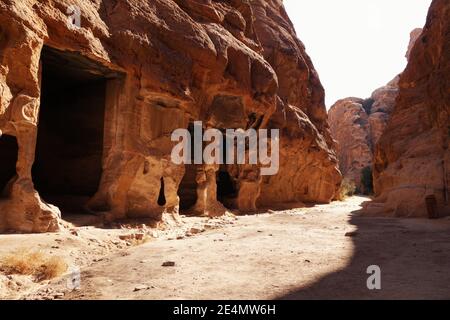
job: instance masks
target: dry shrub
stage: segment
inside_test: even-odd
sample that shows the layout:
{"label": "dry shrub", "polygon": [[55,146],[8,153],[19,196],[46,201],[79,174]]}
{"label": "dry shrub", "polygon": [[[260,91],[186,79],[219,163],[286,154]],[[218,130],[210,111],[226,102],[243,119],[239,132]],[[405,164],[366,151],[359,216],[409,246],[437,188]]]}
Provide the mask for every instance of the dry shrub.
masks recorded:
{"label": "dry shrub", "polygon": [[340,202],[341,201],[345,200],[348,196],[352,196],[355,194],[356,190],[356,184],[352,180],[348,178],[344,178],[339,189],[337,198]]}
{"label": "dry shrub", "polygon": [[55,256],[51,256],[40,251],[19,250],[15,253],[6,256],[0,260],[0,271],[8,275],[16,274],[33,276],[36,281],[48,280],[60,276],[69,268],[63,258]]}
{"label": "dry shrub", "polygon": [[144,235],[142,238],[138,237],[130,240],[129,242],[131,245],[132,246],[137,246],[142,245],[146,243],[151,241],[152,239],[153,238],[147,235]]}

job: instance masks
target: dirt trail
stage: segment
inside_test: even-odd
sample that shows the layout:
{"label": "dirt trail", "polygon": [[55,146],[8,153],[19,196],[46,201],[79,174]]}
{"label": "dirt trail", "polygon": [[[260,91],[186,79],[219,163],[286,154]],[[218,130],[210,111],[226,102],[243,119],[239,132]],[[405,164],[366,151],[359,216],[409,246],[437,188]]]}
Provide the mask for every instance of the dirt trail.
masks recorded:
{"label": "dirt trail", "polygon": [[[110,255],[82,270],[80,290],[69,292],[65,287],[65,281],[54,281],[45,290],[65,292],[65,299],[264,299],[371,298],[427,298],[450,299],[450,220],[435,221],[361,217],[351,213],[359,208],[365,198],[354,197],[344,202],[274,213],[240,217],[233,224],[179,240],[157,240]],[[366,270],[369,265],[380,265],[382,274],[382,291],[368,291],[366,284],[367,277]],[[174,267],[162,267],[163,263],[169,261],[176,262]],[[348,232],[357,232],[348,236]]]}

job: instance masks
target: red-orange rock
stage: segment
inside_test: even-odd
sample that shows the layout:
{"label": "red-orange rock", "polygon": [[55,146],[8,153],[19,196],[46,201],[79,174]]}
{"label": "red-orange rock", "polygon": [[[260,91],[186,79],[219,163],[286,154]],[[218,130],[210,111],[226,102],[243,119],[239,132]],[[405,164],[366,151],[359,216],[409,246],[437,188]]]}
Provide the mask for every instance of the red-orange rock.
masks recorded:
{"label": "red-orange rock", "polygon": [[449,210],[450,152],[450,92],[449,88],[450,74],[450,3],[445,0],[433,0],[423,32],[411,50],[409,63],[399,80],[399,94],[389,123],[376,147],[374,162],[374,182],[377,199],[367,208],[375,213],[382,213],[396,216],[423,217],[427,216],[426,197],[435,198],[437,205],[436,209],[443,215]]}
{"label": "red-orange rock", "polygon": [[409,62],[409,58],[411,54],[411,53],[416,41],[421,35],[423,31],[423,29],[421,28],[417,28],[410,32],[410,41],[407,52],[405,56]]}
{"label": "red-orange rock", "polygon": [[261,195],[258,202],[261,206],[290,206],[300,202],[313,202],[328,203],[334,198],[341,181],[341,175],[337,167],[337,160],[328,126],[326,109],[324,103],[324,91],[317,74],[303,44],[297,37],[294,29],[282,5],[282,1],[252,1],[255,17],[255,30],[263,48],[263,55],[273,68],[277,75],[279,86],[275,113],[270,119],[268,127],[281,129],[280,162],[280,170],[277,175],[264,177],[261,186]]}
{"label": "red-orange rock", "polygon": [[[244,211],[254,210],[257,205],[276,205],[287,202],[309,201],[326,202],[333,198],[340,178],[328,128],[321,84],[303,45],[297,38],[280,0],[266,1],[155,0],[77,1],[81,15],[81,28],[68,24],[68,13],[77,21],[63,0],[39,2],[25,1],[1,1],[0,7],[0,130],[4,135],[17,137],[18,152],[12,143],[0,147],[0,188],[4,190],[0,205],[0,228],[31,232],[55,231],[61,227],[60,210],[48,203],[58,204],[62,213],[83,210],[105,214],[107,219],[146,217],[162,220],[177,216],[180,204],[194,208],[196,213],[215,215],[224,211],[219,199]],[[229,128],[282,128],[281,172],[276,176],[262,179],[259,166],[179,166],[171,162],[170,155],[174,143],[169,140],[173,129],[188,127],[195,120],[202,120],[206,127]],[[14,157],[18,158],[16,172],[9,170]],[[96,80],[96,85],[86,84]]]}
{"label": "red-orange rock", "polygon": [[[386,85],[374,91],[370,98],[364,100],[359,98],[348,98],[337,101],[330,109],[328,117],[333,138],[337,141],[337,152],[341,171],[344,176],[354,182],[359,192],[367,193],[371,190],[366,190],[368,186],[363,184],[361,180],[362,176],[362,169],[373,166],[373,156],[374,148],[384,131],[387,125],[390,115],[393,111],[398,94],[399,88],[398,89],[399,76],[397,76]],[[408,59],[412,47],[421,33],[422,29],[418,28],[411,32],[410,42],[406,56]]]}
{"label": "red-orange rock", "polygon": [[332,135],[337,142],[337,152],[339,159],[340,170],[345,177],[353,181],[360,192],[364,190],[361,181],[362,170],[372,164],[372,147],[371,124],[369,121],[369,116],[363,106],[366,102],[362,99],[356,98],[346,98],[336,102],[329,111],[329,121],[331,128]]}

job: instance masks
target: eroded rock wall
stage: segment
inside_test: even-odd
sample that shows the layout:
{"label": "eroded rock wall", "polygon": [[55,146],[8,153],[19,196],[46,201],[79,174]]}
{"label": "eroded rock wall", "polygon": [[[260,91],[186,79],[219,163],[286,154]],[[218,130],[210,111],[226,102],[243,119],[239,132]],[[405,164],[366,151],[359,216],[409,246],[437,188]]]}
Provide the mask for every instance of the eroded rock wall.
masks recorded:
{"label": "eroded rock wall", "polygon": [[[174,143],[170,141],[172,130],[189,127],[192,121],[203,121],[205,128],[281,128],[281,166],[279,175],[262,179],[259,166],[201,166],[196,169],[196,213],[213,215],[224,212],[224,207],[217,200],[216,173],[220,170],[226,170],[235,186],[236,194],[230,203],[243,212],[255,210],[257,205],[276,205],[280,203],[302,201],[327,202],[332,199],[340,181],[340,177],[326,120],[322,86],[301,42],[297,38],[280,0],[264,1],[159,0],[67,1],[1,0],[0,6],[0,129],[3,134],[16,137],[19,146],[16,176],[5,186],[0,204],[0,228],[29,232],[55,231],[61,228],[61,211],[41,199],[33,183],[32,169],[39,125],[42,68],[41,53],[44,46],[89,60],[88,65],[96,64],[96,72],[107,74],[102,175],[98,191],[86,205],[86,211],[104,213],[108,220],[130,217],[147,217],[163,220],[170,216],[176,218],[179,211],[179,187],[185,173],[185,167],[172,163],[170,157]],[[81,28],[68,25],[68,7],[73,4],[80,8]],[[165,202],[159,202],[162,193]]]}
{"label": "eroded rock wall", "polygon": [[[351,97],[339,100],[330,108],[328,116],[332,136],[337,142],[336,148],[339,161],[340,170],[345,177],[354,182],[358,192],[365,193],[369,193],[373,190],[368,190],[370,182],[363,183],[362,178],[363,174],[362,171],[366,168],[372,168],[375,147],[387,126],[390,116],[394,109],[399,90],[399,83],[400,75],[398,75],[386,85],[375,90],[369,98],[365,99]],[[411,31],[409,46],[405,57],[409,59],[410,53],[416,41],[422,32],[422,28],[418,28]]]}
{"label": "eroded rock wall", "polygon": [[336,102],[329,111],[329,120],[332,134],[337,143],[337,151],[340,169],[344,176],[354,182],[358,190],[362,192],[362,187],[361,178],[362,170],[366,167],[371,166],[373,153],[372,148],[371,123],[369,121],[369,116],[363,106],[365,100],[358,98],[346,98]]}
{"label": "eroded rock wall", "polygon": [[252,4],[255,16],[255,30],[263,49],[263,55],[273,68],[277,75],[279,86],[276,96],[276,108],[268,124],[269,128],[281,129],[280,154],[280,172],[274,176],[267,176],[262,179],[261,194],[258,202],[262,206],[270,206],[276,204],[280,206],[286,206],[300,202],[313,202],[328,203],[333,199],[341,181],[341,175],[337,167],[337,159],[334,149],[334,143],[330,134],[324,100],[324,91],[310,58],[305,51],[305,46],[297,37],[294,29],[282,5],[282,1],[254,1]]}
{"label": "eroded rock wall", "polygon": [[449,143],[450,135],[450,92],[449,88],[450,72],[450,3],[445,0],[434,0],[429,11],[427,21],[423,32],[411,50],[409,64],[399,79],[399,94],[390,120],[376,147],[374,161],[374,181],[377,198],[369,207],[372,211],[396,216],[427,217],[426,197],[431,197],[439,214],[445,214],[448,210],[450,159]]}

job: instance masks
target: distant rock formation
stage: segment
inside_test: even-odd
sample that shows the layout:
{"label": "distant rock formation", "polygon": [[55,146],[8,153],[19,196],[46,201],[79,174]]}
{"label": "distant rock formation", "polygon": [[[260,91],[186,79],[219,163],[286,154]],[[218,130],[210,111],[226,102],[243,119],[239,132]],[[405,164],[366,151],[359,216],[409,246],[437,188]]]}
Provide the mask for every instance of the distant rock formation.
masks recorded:
{"label": "distant rock formation", "polygon": [[374,182],[376,197],[374,202],[368,205],[368,209],[374,213],[388,214],[393,216],[424,217],[429,213],[437,216],[449,213],[450,163],[450,92],[449,88],[450,78],[450,2],[446,0],[434,0],[429,11],[427,21],[423,31],[411,50],[409,64],[399,79],[399,94],[391,118],[376,147],[374,158]]}
{"label": "distant rock formation", "polygon": [[369,116],[363,106],[365,100],[357,98],[348,98],[337,101],[329,111],[329,120],[332,135],[337,142],[337,152],[341,171],[344,176],[354,182],[357,187],[358,191],[362,192],[361,175],[363,168],[371,165],[372,159],[372,145],[370,131]]}
{"label": "distant rock formation", "polygon": [[[337,152],[341,171],[344,176],[355,183],[358,192],[368,194],[372,192],[371,180],[363,184],[363,170],[368,170],[364,177],[371,175],[372,169],[375,146],[384,132],[391,114],[394,108],[396,99],[399,91],[398,87],[398,83],[400,76],[397,76],[386,85],[374,91],[369,99],[363,99],[352,97],[343,99],[338,101],[330,108],[328,117],[333,138],[337,141]],[[423,30],[419,28],[412,31],[406,57],[409,58],[409,53],[415,42]]]}
{"label": "distant rock formation", "polygon": [[398,76],[387,85],[374,91],[371,97],[367,99],[354,98],[346,98],[338,101],[330,108],[328,117],[332,135],[337,142],[336,148],[339,161],[340,169],[343,175],[354,182],[357,188],[357,192],[364,193],[372,193],[370,186],[365,185],[362,180],[363,169],[372,167],[373,154],[374,148],[385,128],[388,122],[389,116],[393,109],[398,92],[397,84]]}
{"label": "distant rock formation", "polygon": [[[85,212],[102,214],[107,221],[130,217],[149,218],[159,221],[176,220],[180,209],[192,214],[215,215],[225,213],[224,204],[243,212],[254,211],[259,207],[275,206],[305,202],[330,202],[334,197],[341,180],[324,104],[324,91],[317,74],[285,11],[281,0],[265,1],[158,0],[76,1],[79,7],[68,7],[64,0],[40,1],[0,1],[0,131],[3,135],[0,139],[0,231],[46,232],[60,230],[65,213]],[[281,129],[280,171],[276,176],[262,177],[258,165],[175,165],[169,157],[174,144],[169,138],[174,129],[191,127],[193,121],[202,121],[206,128],[229,129]]]}
{"label": "distant rock formation", "polygon": [[417,40],[421,35],[423,31],[423,28],[417,28],[410,32],[410,41],[407,52],[405,56],[407,58],[408,62],[413,48]]}

